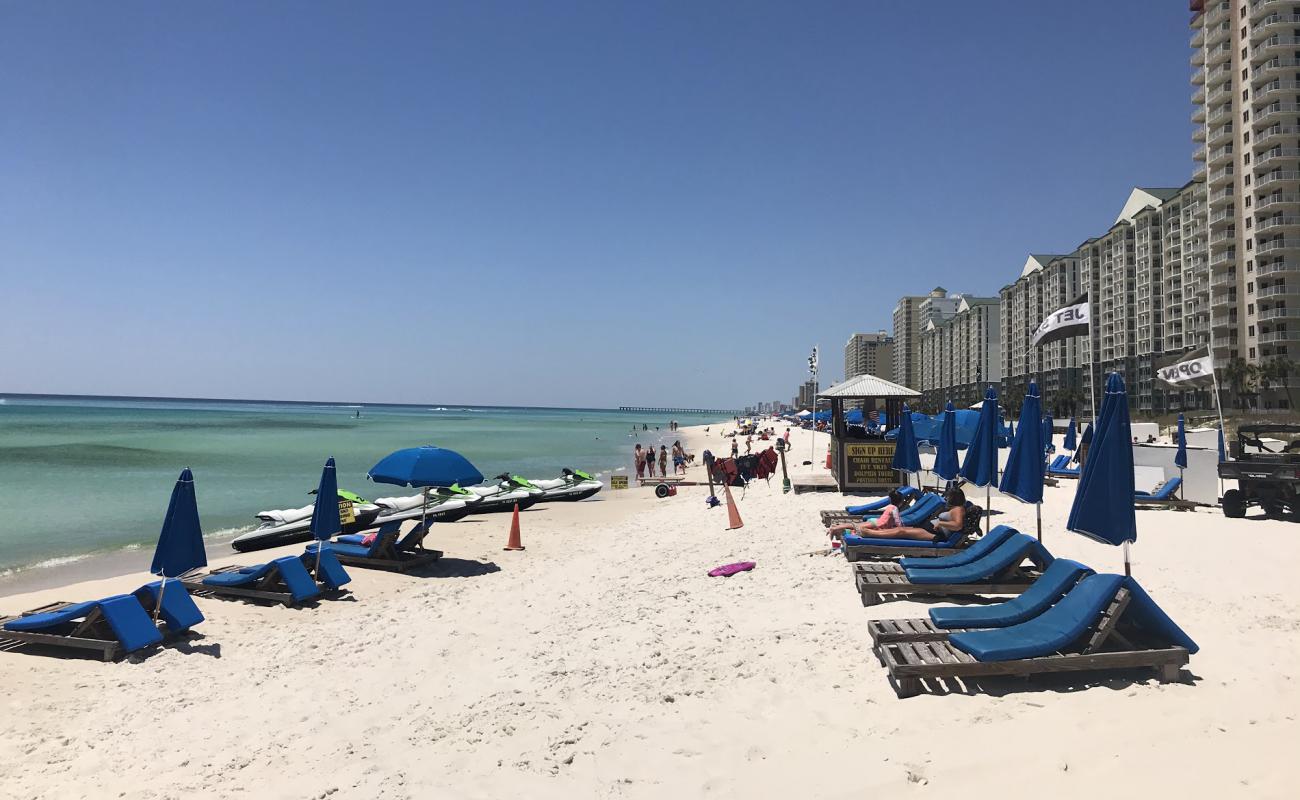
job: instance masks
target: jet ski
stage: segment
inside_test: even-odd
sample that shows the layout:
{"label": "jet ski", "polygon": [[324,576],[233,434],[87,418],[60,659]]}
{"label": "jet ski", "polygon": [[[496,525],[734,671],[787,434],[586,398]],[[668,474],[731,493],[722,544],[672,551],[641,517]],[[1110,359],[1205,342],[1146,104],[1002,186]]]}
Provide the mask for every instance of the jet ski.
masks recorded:
{"label": "jet ski", "polygon": [[473,509],[481,500],[477,495],[456,487],[429,490],[427,502],[423,493],[407,497],[376,498],[373,503],[380,507],[381,511],[372,526],[379,526],[387,523],[426,518],[431,522],[453,522],[473,513]]}
{"label": "jet ski", "polygon": [[[480,484],[462,489],[478,496],[480,501],[473,506],[470,512],[475,514],[482,513],[512,511],[517,503],[520,510],[530,507],[540,501],[544,493],[541,489],[535,487],[524,479],[505,473],[496,477],[497,484]],[[452,486],[453,490],[462,488],[458,486]]]}
{"label": "jet ski", "polygon": [[[255,515],[261,524],[255,529],[237,537],[230,543],[234,549],[241,552],[264,549],[290,544],[311,541],[310,527],[314,504],[299,508],[263,511]],[[355,521],[342,525],[342,531],[347,534],[362,531],[372,526],[381,512],[380,507],[351,492],[338,490],[339,499],[352,501]]]}
{"label": "jet ski", "polygon": [[543,494],[540,502],[563,501],[573,502],[588,498],[599,492],[603,487],[602,483],[585,472],[564,467],[561,478],[526,481],[529,485],[542,490]]}

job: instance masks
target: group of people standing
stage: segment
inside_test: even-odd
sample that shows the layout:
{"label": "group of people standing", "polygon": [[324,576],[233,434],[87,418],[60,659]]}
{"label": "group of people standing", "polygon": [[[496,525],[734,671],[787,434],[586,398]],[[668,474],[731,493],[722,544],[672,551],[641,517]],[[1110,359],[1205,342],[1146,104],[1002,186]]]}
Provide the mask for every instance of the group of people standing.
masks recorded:
{"label": "group of people standing", "polygon": [[[668,465],[669,453],[666,445],[660,445],[657,454],[653,444],[643,448],[639,442],[634,449],[634,460],[636,472],[638,479],[646,477],[655,477],[656,459],[660,477],[668,477]],[[680,441],[675,441],[672,450],[673,474],[685,474],[687,458]]]}

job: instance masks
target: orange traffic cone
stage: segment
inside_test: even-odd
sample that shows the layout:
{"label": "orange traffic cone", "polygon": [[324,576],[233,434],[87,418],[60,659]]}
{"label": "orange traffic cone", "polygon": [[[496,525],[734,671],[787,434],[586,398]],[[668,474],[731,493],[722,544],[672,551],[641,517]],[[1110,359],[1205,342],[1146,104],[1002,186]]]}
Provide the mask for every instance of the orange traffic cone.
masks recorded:
{"label": "orange traffic cone", "polygon": [[743,522],[741,519],[730,490],[729,484],[724,484],[724,491],[726,498],[729,520],[729,524],[727,530],[737,529],[743,527]]}
{"label": "orange traffic cone", "polygon": [[506,551],[521,551],[526,549],[521,542],[520,526],[519,521],[519,508],[517,502],[514,507],[512,520],[508,542],[504,549]]}

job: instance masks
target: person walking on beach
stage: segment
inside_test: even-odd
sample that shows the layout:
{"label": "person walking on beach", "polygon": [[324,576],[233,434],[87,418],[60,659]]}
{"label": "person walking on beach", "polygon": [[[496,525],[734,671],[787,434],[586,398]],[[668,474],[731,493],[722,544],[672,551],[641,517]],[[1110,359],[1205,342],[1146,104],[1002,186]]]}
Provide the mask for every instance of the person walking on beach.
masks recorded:
{"label": "person walking on beach", "polygon": [[649,445],[645,453],[645,461],[648,477],[653,479],[655,468],[655,451],[653,445]]}
{"label": "person walking on beach", "polygon": [[686,467],[685,453],[681,445],[680,441],[675,441],[672,454],[674,469],[674,474],[685,473]]}
{"label": "person walking on beach", "polygon": [[668,477],[667,470],[668,455],[666,446],[661,445],[659,455],[659,468],[661,477]]}
{"label": "person walking on beach", "polygon": [[738,442],[733,438],[731,445],[731,456],[733,459],[739,456]]}
{"label": "person walking on beach", "polygon": [[634,451],[634,460],[636,473],[638,480],[643,479],[645,474],[646,454],[640,443],[636,443]]}

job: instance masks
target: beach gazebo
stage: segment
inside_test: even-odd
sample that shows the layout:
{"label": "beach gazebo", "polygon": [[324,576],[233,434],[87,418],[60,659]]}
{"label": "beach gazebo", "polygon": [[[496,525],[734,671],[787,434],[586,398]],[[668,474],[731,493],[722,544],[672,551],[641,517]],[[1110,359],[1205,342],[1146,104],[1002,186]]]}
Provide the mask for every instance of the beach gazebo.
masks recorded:
{"label": "beach gazebo", "polygon": [[[831,428],[832,475],[841,492],[885,490],[898,486],[898,474],[892,467],[895,442],[884,437],[884,430],[896,427],[899,423],[904,402],[920,398],[920,392],[869,374],[864,374],[849,379],[819,394],[830,401],[832,415]],[[863,401],[866,407],[878,408],[883,400],[884,414],[881,433],[870,433],[857,425],[851,429],[845,419],[845,404],[850,401]]]}

